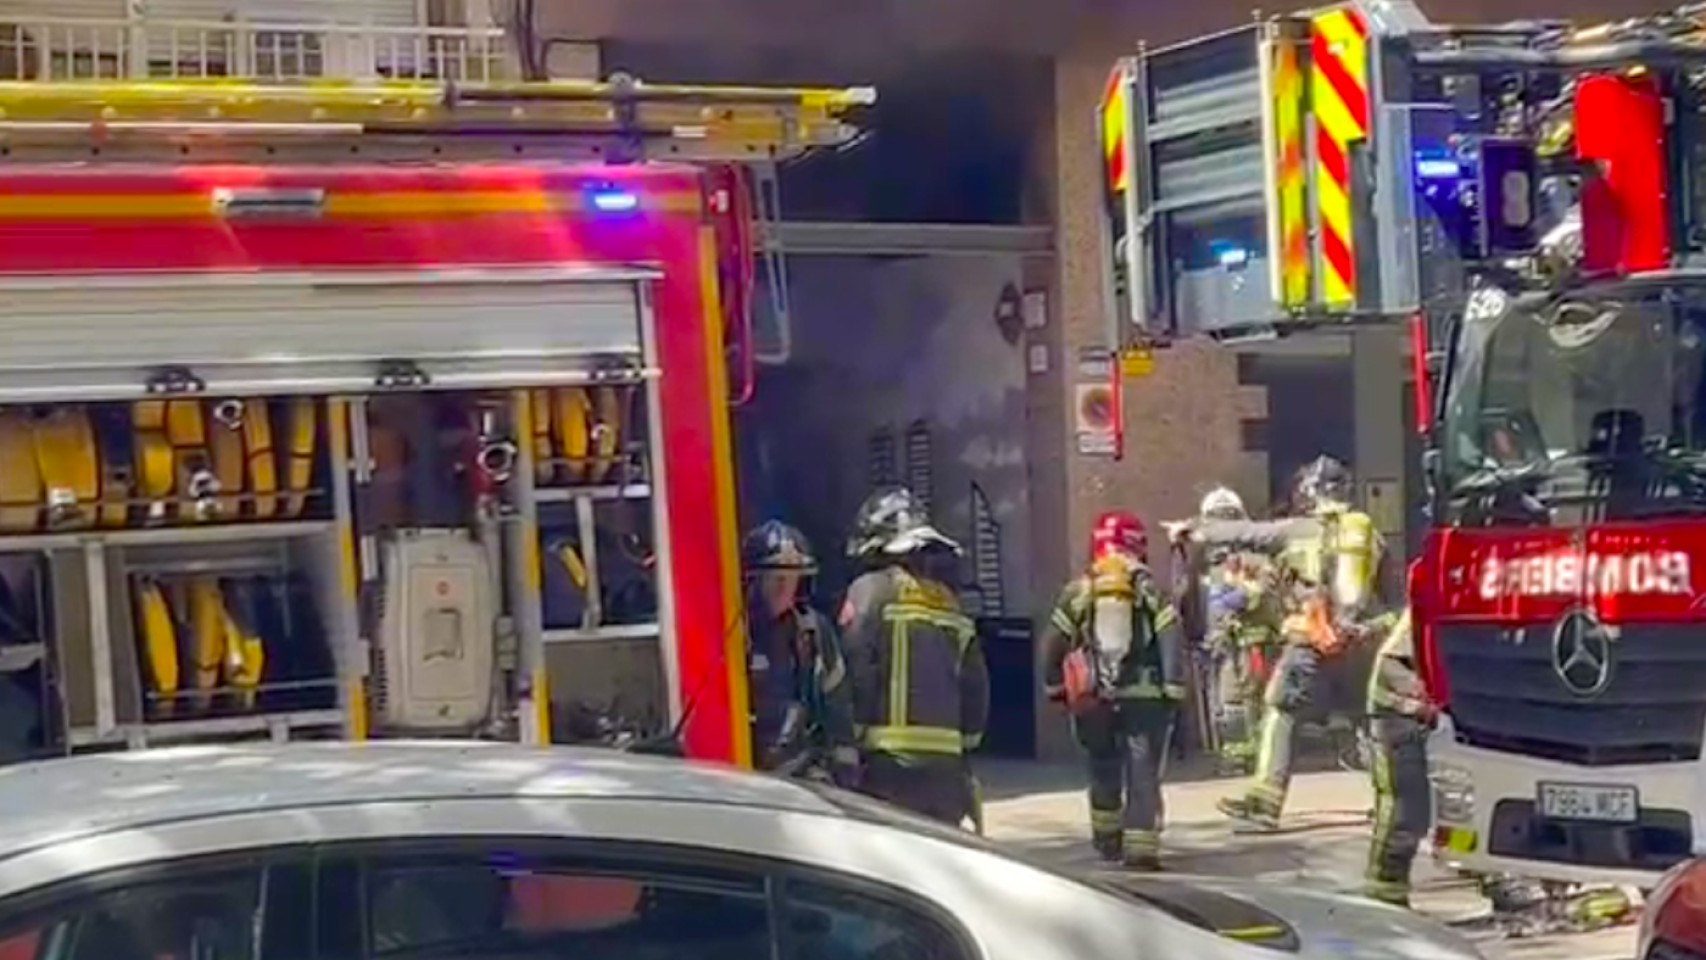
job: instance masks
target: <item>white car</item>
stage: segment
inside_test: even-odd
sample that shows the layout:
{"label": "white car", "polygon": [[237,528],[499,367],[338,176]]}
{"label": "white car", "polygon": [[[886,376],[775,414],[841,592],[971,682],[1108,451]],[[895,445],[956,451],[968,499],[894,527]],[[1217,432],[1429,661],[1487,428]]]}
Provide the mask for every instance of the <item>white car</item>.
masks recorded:
{"label": "white car", "polygon": [[387,742],[178,748],[112,754],[18,766],[0,771],[0,960],[358,960],[451,958],[663,960],[1271,960],[1275,957],[1470,960],[1476,951],[1454,933],[1406,912],[1322,893],[1226,880],[1111,876],[1084,878],[1018,858],[989,843],[844,792],[710,766],[596,750],[535,749],[496,744]]}

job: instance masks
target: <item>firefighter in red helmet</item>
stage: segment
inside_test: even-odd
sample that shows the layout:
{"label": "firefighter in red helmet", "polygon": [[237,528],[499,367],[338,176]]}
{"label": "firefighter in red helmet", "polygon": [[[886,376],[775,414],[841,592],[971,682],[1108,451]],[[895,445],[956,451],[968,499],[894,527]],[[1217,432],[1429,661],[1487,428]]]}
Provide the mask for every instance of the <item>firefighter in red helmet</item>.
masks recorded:
{"label": "firefighter in red helmet", "polygon": [[1162,773],[1170,736],[1184,692],[1184,636],[1178,613],[1147,567],[1148,538],[1141,520],[1128,512],[1103,513],[1092,529],[1089,569],[1065,585],[1044,631],[1046,696],[1067,706],[1076,737],[1088,755],[1090,821],[1093,846],[1102,858],[1142,870],[1159,869],[1159,835],[1163,820]]}

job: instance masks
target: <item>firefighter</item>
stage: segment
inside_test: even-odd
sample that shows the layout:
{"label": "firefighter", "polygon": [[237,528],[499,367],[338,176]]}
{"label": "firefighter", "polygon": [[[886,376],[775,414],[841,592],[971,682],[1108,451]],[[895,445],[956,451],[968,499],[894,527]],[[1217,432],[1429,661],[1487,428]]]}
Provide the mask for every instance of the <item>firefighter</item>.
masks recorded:
{"label": "firefighter", "polygon": [[[1198,520],[1168,525],[1170,536],[1194,545],[1193,555],[1200,564],[1204,546],[1235,547],[1263,552],[1277,560],[1281,609],[1281,651],[1264,691],[1264,711],[1257,744],[1256,782],[1246,796],[1223,800],[1219,806],[1241,829],[1263,831],[1277,827],[1289,786],[1294,735],[1300,716],[1309,708],[1330,704],[1357,660],[1348,652],[1361,638],[1381,630],[1376,597],[1383,546],[1368,515],[1350,508],[1351,476],[1342,463],[1323,455],[1300,469],[1293,480],[1293,517],[1276,521]],[[1363,698],[1358,696],[1352,708],[1361,711]]]}
{"label": "firefighter", "polygon": [[1370,677],[1367,706],[1370,717],[1372,752],[1371,772],[1375,797],[1374,827],[1364,889],[1369,897],[1400,906],[1409,906],[1411,868],[1423,838],[1431,824],[1432,787],[1429,780],[1426,741],[1439,712],[1415,671],[1410,612],[1406,610],[1380,647]]}
{"label": "firefighter", "polygon": [[980,744],[987,719],[989,692],[986,666],[972,620],[962,613],[954,587],[961,547],[934,527],[914,494],[903,488],[888,488],[872,494],[859,509],[847,553],[864,567],[849,588],[839,616],[853,689],[854,714],[860,729],[863,766],[862,789],[873,796],[951,825],[979,816],[977,788],[966,755]]}
{"label": "firefighter", "polygon": [[[1222,765],[1247,773],[1255,754],[1254,735],[1261,721],[1262,688],[1272,656],[1277,627],[1269,585],[1273,576],[1272,563],[1259,553],[1222,549],[1209,555],[1205,588],[1207,612],[1206,653],[1210,666],[1207,686]],[[1218,487],[1204,496],[1197,517],[1206,520],[1244,520],[1249,518],[1241,498],[1227,487]]]}
{"label": "firefighter", "polygon": [[1146,565],[1147,535],[1139,519],[1127,512],[1109,512],[1098,519],[1092,531],[1090,571],[1067,583],[1051,615],[1044,638],[1046,695],[1067,704],[1075,735],[1087,753],[1092,844],[1103,859],[1143,870],[1159,869],[1159,836],[1163,821],[1162,772],[1170,735],[1183,696],[1184,632],[1176,610],[1155,582]]}
{"label": "firefighter", "polygon": [[756,764],[760,769],[804,773],[821,772],[848,786],[856,780],[858,757],[853,735],[851,693],[844,657],[832,625],[809,604],[806,581],[818,571],[807,539],[794,528],[773,519],[753,529],[744,537],[742,552],[749,599],[748,676],[752,702],[752,734]]}

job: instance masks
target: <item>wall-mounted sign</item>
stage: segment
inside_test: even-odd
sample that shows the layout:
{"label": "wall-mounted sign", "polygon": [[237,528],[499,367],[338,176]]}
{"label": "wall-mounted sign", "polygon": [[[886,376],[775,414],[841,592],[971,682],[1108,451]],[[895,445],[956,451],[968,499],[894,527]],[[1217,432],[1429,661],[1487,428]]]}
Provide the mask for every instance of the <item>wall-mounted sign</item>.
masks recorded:
{"label": "wall-mounted sign", "polygon": [[1075,405],[1078,453],[1097,456],[1115,456],[1118,452],[1118,435],[1115,424],[1116,402],[1111,384],[1082,384],[1077,384]]}
{"label": "wall-mounted sign", "polygon": [[1123,453],[1123,433],[1119,366],[1113,353],[1105,349],[1084,349],[1079,351],[1074,398],[1074,410],[1078,452],[1082,455],[1119,459]]}

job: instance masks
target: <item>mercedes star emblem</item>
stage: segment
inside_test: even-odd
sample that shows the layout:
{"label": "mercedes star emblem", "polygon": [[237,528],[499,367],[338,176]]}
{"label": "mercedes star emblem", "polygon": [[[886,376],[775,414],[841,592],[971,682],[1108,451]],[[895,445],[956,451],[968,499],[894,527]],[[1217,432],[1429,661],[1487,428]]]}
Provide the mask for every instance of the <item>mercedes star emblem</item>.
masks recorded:
{"label": "mercedes star emblem", "polygon": [[1563,686],[1578,697],[1593,697],[1603,693],[1611,681],[1613,668],[1611,634],[1593,615],[1578,609],[1569,613],[1560,619],[1554,631],[1552,641],[1553,669]]}

